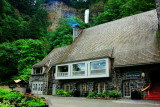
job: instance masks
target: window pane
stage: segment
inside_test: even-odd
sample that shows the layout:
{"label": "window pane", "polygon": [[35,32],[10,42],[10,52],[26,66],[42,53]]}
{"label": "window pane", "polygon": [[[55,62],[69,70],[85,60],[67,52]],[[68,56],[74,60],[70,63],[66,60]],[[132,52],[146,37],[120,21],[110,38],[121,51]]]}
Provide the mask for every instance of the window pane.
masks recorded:
{"label": "window pane", "polygon": [[68,72],[68,65],[64,65],[66,66],[59,66],[58,68],[58,72]]}
{"label": "window pane", "polygon": [[71,88],[70,84],[66,84],[68,83],[64,84],[62,85],[64,86],[62,86],[65,91],[70,91],[70,86]]}
{"label": "window pane", "polygon": [[95,70],[106,69],[106,61],[94,61],[96,62],[91,62],[91,70]]}
{"label": "window pane", "polygon": [[36,70],[36,74],[40,74],[41,72],[41,68],[37,68]]}
{"label": "window pane", "polygon": [[33,73],[36,74],[42,74],[42,68],[33,68]]}
{"label": "window pane", "polygon": [[85,71],[85,63],[80,63],[78,64],[73,64],[73,71]]}

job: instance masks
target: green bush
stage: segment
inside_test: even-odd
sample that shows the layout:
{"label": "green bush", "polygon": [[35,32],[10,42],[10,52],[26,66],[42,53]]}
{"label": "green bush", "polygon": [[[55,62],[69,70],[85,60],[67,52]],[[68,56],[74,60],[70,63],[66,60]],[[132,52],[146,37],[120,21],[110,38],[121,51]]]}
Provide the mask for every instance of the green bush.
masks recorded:
{"label": "green bush", "polygon": [[37,102],[31,101],[27,101],[26,104],[30,107],[37,106],[41,106],[41,104]]}
{"label": "green bush", "polygon": [[73,95],[73,91],[72,90],[68,91],[66,91],[62,89],[56,91],[56,95],[61,96],[72,96]]}
{"label": "green bush", "polygon": [[68,90],[68,95],[71,96],[73,95],[73,91],[71,89],[69,92]]}
{"label": "green bush", "polygon": [[94,98],[103,99],[103,98],[107,99],[114,98],[118,98],[119,97],[119,93],[116,91],[104,91],[100,92],[89,92],[88,96],[86,97],[89,98]]}
{"label": "green bush", "polygon": [[22,99],[23,96],[24,98],[24,93],[18,92],[10,92],[10,93],[3,96],[3,99],[9,100],[10,101],[14,101],[12,100],[17,101],[18,101]]}
{"label": "green bush", "polygon": [[89,98],[95,98],[97,93],[95,92],[89,92],[88,96],[86,97]]}
{"label": "green bush", "polygon": [[3,100],[3,102],[0,102],[0,107],[16,107],[14,105],[10,104],[11,103],[7,100]]}
{"label": "green bush", "polygon": [[3,95],[11,92],[12,90],[11,89],[1,88],[0,89],[0,95]]}
{"label": "green bush", "polygon": [[118,98],[119,97],[119,93],[116,91],[108,91],[108,96],[111,98]]}
{"label": "green bush", "polygon": [[58,90],[56,90],[56,95],[60,96],[64,95],[64,92],[66,92],[62,89]]}
{"label": "green bush", "polygon": [[[39,97],[24,96],[24,93],[18,92],[11,92],[11,90],[5,89],[0,88],[0,100],[1,104],[0,102],[0,107],[28,107],[39,106],[46,105],[46,100]],[[14,105],[12,106],[7,106],[9,105]]]}

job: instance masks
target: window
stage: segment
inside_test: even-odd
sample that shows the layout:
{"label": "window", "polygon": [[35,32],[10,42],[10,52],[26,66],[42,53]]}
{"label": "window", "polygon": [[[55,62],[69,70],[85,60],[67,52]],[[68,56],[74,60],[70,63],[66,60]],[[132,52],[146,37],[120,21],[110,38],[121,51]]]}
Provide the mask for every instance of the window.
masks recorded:
{"label": "window", "polygon": [[62,87],[65,91],[70,91],[71,89],[71,85],[67,83],[65,84],[63,84]]}
{"label": "window", "polygon": [[42,70],[42,66],[41,68],[33,68],[33,74],[42,74],[43,68]]}
{"label": "window", "polygon": [[51,74],[52,78],[55,77],[55,67],[52,67],[51,70]]}
{"label": "window", "polygon": [[43,85],[42,83],[41,86],[41,91],[43,91],[43,87],[42,89]]}
{"label": "window", "polygon": [[85,63],[80,63],[78,64],[73,64],[73,71],[85,71]]}
{"label": "window", "polygon": [[96,83],[95,86],[95,91],[101,92],[106,90],[107,86],[106,83],[102,82],[98,83]]}
{"label": "window", "polygon": [[65,66],[58,66],[58,72],[68,72],[68,65],[63,65]]}
{"label": "window", "polygon": [[97,61],[91,62],[91,70],[101,70],[106,69],[106,61],[104,60],[100,61]]}

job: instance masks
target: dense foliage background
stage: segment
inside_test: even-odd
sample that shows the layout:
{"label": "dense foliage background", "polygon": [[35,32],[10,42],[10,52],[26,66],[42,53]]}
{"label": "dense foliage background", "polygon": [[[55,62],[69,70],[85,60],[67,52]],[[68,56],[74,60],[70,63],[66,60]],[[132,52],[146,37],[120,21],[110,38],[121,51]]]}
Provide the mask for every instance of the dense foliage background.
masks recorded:
{"label": "dense foliage background", "polygon": [[[0,84],[4,84],[14,79],[19,79],[28,80],[32,65],[40,61],[49,52],[54,48],[61,47],[66,45],[70,45],[72,42],[72,26],[75,22],[84,28],[111,21],[121,18],[139,13],[150,10],[155,9],[155,0],[0,0]],[[49,3],[55,1],[63,2],[70,7],[74,8],[78,10],[83,14],[85,9],[90,9],[90,23],[86,24],[80,19],[75,16],[61,19],[54,31],[49,31],[47,27],[51,24],[49,21],[49,16],[48,12],[43,5],[45,3]]]}

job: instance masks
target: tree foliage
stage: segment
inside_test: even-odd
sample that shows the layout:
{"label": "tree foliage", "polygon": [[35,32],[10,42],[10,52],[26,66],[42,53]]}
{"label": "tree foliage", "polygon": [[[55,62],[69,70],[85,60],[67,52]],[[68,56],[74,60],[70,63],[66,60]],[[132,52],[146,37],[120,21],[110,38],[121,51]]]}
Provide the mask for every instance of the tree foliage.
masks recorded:
{"label": "tree foliage", "polygon": [[29,15],[34,15],[39,7],[39,6],[45,2],[45,0],[8,0],[11,5],[12,3],[12,6],[20,11],[21,13]]}
{"label": "tree foliage", "polygon": [[[43,8],[39,7],[37,7],[37,5],[40,6],[37,3],[41,3],[42,0],[37,0],[37,1],[35,5],[32,4],[32,5],[35,9],[32,13],[30,10],[24,9],[26,14],[20,14],[18,11],[20,10],[13,9],[13,6],[9,4],[6,0],[1,0],[0,3],[1,6],[0,7],[0,43],[8,41],[14,41],[18,39],[24,39],[28,38],[35,39],[39,39],[46,36],[47,34],[47,28],[49,24],[48,19],[48,15],[47,11]],[[23,6],[19,4],[19,3],[14,0],[11,3],[13,2],[13,5],[15,2],[17,6]],[[19,2],[22,3],[23,1],[24,6],[27,1],[27,0],[19,0],[22,2]],[[28,0],[29,3],[31,0]],[[31,13],[33,14],[28,14]]]}
{"label": "tree foliage", "polygon": [[132,15],[143,12],[148,11],[154,9],[155,9],[155,1],[151,0],[108,0],[108,1],[105,6],[104,9],[105,7],[105,12],[104,12],[100,14],[95,18],[94,18],[93,22],[94,24],[92,25],[95,25],[111,21],[124,17]]}
{"label": "tree foliage", "polygon": [[73,39],[72,35],[72,31],[73,27],[72,29],[73,26],[71,25],[78,24],[83,28],[85,28],[89,27],[89,25],[84,23],[84,22],[79,19],[75,17],[71,17],[69,18],[64,18],[60,20],[58,25],[55,30],[56,31],[53,31],[49,32],[49,36],[50,40],[48,41],[50,41],[50,45],[52,49],[55,48],[61,47],[64,46],[69,45],[71,44],[73,40],[72,37]]}
{"label": "tree foliage", "polygon": [[0,65],[0,83],[2,83],[6,81],[7,80],[8,82],[8,79],[12,77],[12,76],[17,74],[18,72],[17,68],[18,60],[16,49],[13,45],[10,44],[12,43],[4,43],[0,45],[0,60],[1,58]]}
{"label": "tree foliage", "polygon": [[32,65],[40,61],[46,54],[47,50],[46,46],[43,41],[30,39],[21,39],[16,41],[8,43],[4,43],[0,45],[0,60],[1,58],[0,65],[0,74],[1,72],[0,78],[0,82],[5,81],[7,79],[8,81],[8,78],[2,78],[8,76],[9,78],[18,79],[28,80],[29,74],[30,74]]}
{"label": "tree foliage", "polygon": [[33,17],[30,22],[29,24],[28,33],[28,37],[27,35],[28,38],[37,39],[44,37],[47,35],[47,28],[49,24],[48,19],[48,15],[47,11],[43,8],[39,8],[36,12],[36,14],[31,17]]}

